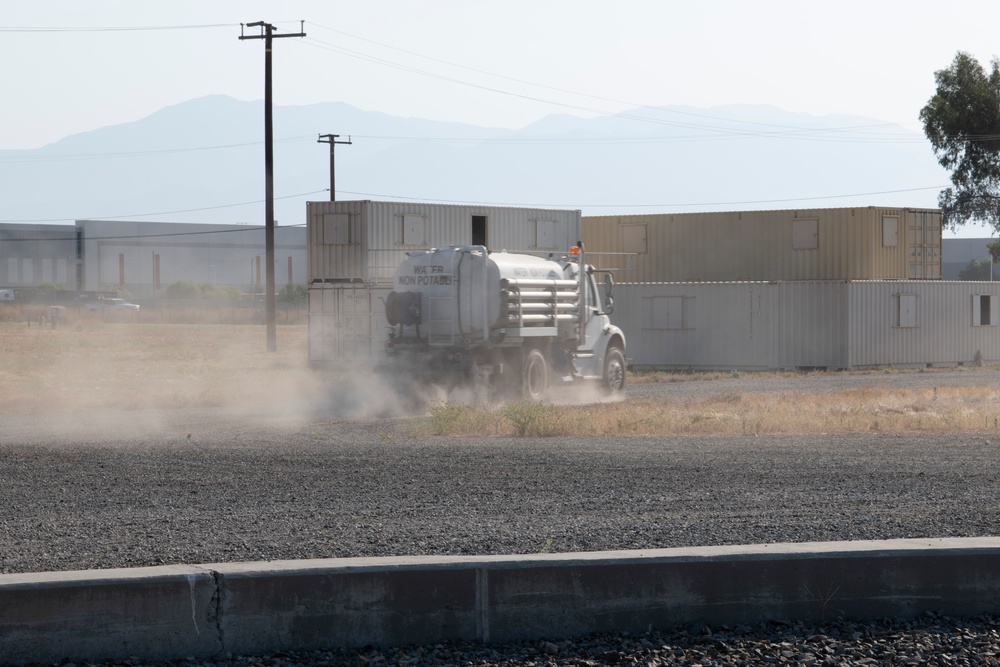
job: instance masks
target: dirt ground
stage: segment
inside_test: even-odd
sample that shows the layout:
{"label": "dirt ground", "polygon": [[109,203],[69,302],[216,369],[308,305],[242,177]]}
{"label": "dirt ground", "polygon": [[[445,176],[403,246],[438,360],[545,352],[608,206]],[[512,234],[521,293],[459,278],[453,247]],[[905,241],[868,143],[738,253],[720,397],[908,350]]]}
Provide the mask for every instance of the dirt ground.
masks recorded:
{"label": "dirt ground", "polygon": [[56,328],[20,323],[0,323],[0,414],[14,415],[74,411],[164,409],[263,405],[308,391],[316,376],[307,369],[307,329],[305,325],[277,327],[276,352],[266,352],[266,327],[253,325],[155,325],[105,322],[92,318]]}

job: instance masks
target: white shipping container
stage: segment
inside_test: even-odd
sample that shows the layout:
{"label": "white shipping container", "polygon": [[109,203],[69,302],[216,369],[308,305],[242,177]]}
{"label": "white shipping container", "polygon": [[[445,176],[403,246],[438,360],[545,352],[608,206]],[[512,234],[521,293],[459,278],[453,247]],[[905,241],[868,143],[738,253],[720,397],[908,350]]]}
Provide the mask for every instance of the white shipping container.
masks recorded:
{"label": "white shipping container", "polygon": [[762,283],[661,283],[619,284],[616,288],[613,321],[625,331],[629,341],[629,356],[634,366],[667,369],[734,370],[768,370],[810,368],[850,369],[887,366],[910,367],[973,365],[1000,362],[1000,282],[880,281],[798,281]]}
{"label": "white shipping container", "polygon": [[1000,362],[1000,282],[967,282],[963,281],[928,283],[921,281],[889,282],[850,282],[846,323],[849,349],[848,365],[855,368],[888,365],[905,367],[970,365]]}
{"label": "white shipping container", "polygon": [[308,354],[310,365],[314,367],[367,367],[379,361],[384,351],[384,343],[388,326],[384,311],[384,300],[390,289],[361,284],[336,284],[316,283],[309,286],[308,293],[309,322],[308,343]]}
{"label": "white shipping container", "polygon": [[332,283],[353,282],[391,285],[395,268],[410,251],[461,245],[484,245],[491,250],[503,250],[544,255],[548,253],[564,254],[581,240],[581,215],[579,210],[522,208],[394,202],[359,201],[307,202],[307,235],[309,247],[309,283],[325,282]]}

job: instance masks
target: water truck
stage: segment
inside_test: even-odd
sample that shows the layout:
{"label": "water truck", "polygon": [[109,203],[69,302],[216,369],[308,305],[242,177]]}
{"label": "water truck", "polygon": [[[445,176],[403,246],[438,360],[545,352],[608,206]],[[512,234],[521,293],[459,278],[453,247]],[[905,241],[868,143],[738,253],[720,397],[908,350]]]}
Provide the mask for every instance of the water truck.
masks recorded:
{"label": "water truck", "polygon": [[[542,400],[552,385],[566,383],[595,384],[607,395],[623,393],[626,374],[626,342],[622,330],[610,322],[614,282],[610,273],[587,265],[581,244],[560,257],[488,251],[485,246],[457,246],[410,253],[395,269],[394,288],[385,299],[386,315],[390,330],[385,346],[391,371],[450,388],[460,385],[489,388],[492,395],[504,395],[532,401]],[[595,273],[603,273],[603,298],[598,290]]]}

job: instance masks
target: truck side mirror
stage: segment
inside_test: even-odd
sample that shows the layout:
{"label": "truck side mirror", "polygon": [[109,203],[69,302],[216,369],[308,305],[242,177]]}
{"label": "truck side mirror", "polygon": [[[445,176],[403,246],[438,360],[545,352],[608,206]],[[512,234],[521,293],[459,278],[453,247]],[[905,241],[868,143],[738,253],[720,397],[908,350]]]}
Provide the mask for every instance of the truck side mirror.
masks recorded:
{"label": "truck side mirror", "polygon": [[613,302],[614,283],[613,276],[609,273],[605,273],[604,278],[604,312],[610,315],[613,311],[614,301]]}

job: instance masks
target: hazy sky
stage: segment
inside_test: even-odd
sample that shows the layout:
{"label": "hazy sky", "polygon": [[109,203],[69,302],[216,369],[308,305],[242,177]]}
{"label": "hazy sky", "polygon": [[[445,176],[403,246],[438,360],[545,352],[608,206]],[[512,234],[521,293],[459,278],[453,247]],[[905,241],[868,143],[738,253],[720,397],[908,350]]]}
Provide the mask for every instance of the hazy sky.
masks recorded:
{"label": "hazy sky", "polygon": [[[263,40],[238,40],[243,22],[267,21],[283,32],[299,32],[302,19],[307,37],[274,40],[274,101],[281,106],[336,101],[391,114],[517,129],[554,112],[592,117],[646,105],[765,104],[818,116],[834,113],[857,114],[897,123],[919,132],[918,113],[934,92],[934,71],[948,67],[958,50],[968,51],[985,65],[999,52],[1000,1],[852,0],[813,2],[806,0],[617,0],[283,0],[56,0],[6,3],[0,16],[0,56],[3,90],[0,108],[0,149],[36,148],[78,132],[139,119],[166,106],[211,94],[226,94],[244,101],[263,98]],[[962,235],[984,235],[969,227]]]}
{"label": "hazy sky", "polygon": [[[298,32],[301,19],[308,37],[274,41],[274,102],[282,105],[337,101],[392,114],[516,128],[553,112],[590,116],[645,105],[688,105],[700,107],[732,103],[761,103],[808,114],[853,113],[898,122],[919,131],[918,112],[934,91],[933,71],[947,67],[958,49],[970,52],[985,64],[999,51],[1000,1],[940,3],[924,0],[811,2],[807,1],[519,0],[288,0],[279,3],[251,0],[46,0],[42,2],[4,2],[0,18],[3,103],[0,107],[0,149],[33,148],[76,132],[137,119],[165,106],[217,92],[243,100],[263,98],[263,41],[239,41],[240,24],[264,20],[287,32]],[[139,27],[175,28],[167,30],[126,30]]]}

